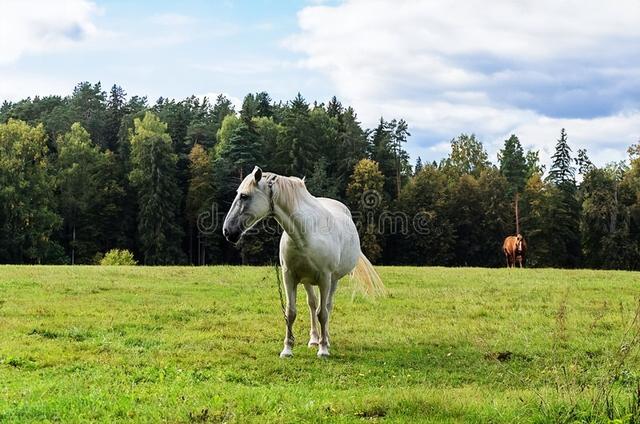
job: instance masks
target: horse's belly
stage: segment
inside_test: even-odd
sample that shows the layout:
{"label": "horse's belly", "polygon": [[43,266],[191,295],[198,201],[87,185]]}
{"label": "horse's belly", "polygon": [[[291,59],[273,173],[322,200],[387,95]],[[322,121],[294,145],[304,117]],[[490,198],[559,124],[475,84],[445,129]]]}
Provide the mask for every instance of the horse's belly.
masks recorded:
{"label": "horse's belly", "polygon": [[353,270],[357,262],[360,252],[359,244],[357,239],[352,243],[348,243],[337,248],[321,248],[317,244],[306,249],[301,249],[294,245],[290,238],[284,233],[281,242],[280,250],[282,265],[293,273],[300,282],[314,285],[318,285],[324,275],[329,272],[333,280],[341,278]]}

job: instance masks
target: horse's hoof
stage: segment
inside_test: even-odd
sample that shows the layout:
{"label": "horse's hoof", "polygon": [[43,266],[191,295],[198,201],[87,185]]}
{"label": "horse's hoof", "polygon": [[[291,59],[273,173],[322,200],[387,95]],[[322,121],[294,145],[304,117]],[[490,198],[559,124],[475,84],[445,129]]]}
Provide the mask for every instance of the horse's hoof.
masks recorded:
{"label": "horse's hoof", "polygon": [[314,348],[319,346],[319,341],[311,339],[308,343],[308,347],[310,348]]}
{"label": "horse's hoof", "polygon": [[317,353],[317,356],[320,358],[327,358],[330,356],[329,353],[327,346],[324,346],[320,345],[320,347]]}
{"label": "horse's hoof", "polygon": [[291,348],[287,347],[279,354],[280,358],[289,358],[293,356],[293,352],[292,352]]}

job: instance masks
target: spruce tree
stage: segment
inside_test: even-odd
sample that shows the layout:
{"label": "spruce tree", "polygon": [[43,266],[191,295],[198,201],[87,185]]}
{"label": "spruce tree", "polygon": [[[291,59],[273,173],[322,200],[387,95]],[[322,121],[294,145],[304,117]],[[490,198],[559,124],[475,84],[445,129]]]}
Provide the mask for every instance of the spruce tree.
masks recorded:
{"label": "spruce tree", "polygon": [[58,139],[57,144],[58,156],[55,164],[59,193],[59,208],[63,221],[63,240],[72,264],[81,263],[91,263],[96,254],[118,246],[110,245],[117,237],[118,230],[114,226],[121,212],[118,205],[124,193],[117,181],[117,176],[111,171],[116,168],[111,151],[101,152],[98,147],[92,144],[89,133],[78,123],[74,123],[68,133]]}
{"label": "spruce tree", "polygon": [[336,183],[333,178],[329,177],[326,170],[327,166],[326,158],[322,157],[315,163],[313,172],[306,182],[306,186],[310,193],[317,197],[337,198],[337,188]]}
{"label": "spruce tree", "polygon": [[268,93],[263,91],[258,93],[255,95],[256,107],[256,116],[261,117],[266,117],[268,118],[273,116],[273,109],[272,100]]}
{"label": "spruce tree", "polygon": [[235,114],[235,109],[231,101],[225,95],[221,94],[216,97],[216,102],[213,107],[212,114],[212,118],[216,125],[217,129],[221,128],[224,118],[230,115]]}
{"label": "spruce tree", "polygon": [[288,153],[289,161],[287,174],[302,177],[312,172],[317,153],[316,144],[310,133],[310,114],[309,105],[299,92],[295,99],[290,102],[285,113],[283,125],[284,126],[283,143],[281,147]]}
{"label": "spruce tree", "polygon": [[139,208],[138,219],[138,233],[139,247],[144,263],[150,265],[184,263],[184,257],[180,247],[183,234],[182,229],[177,222],[181,200],[181,193],[178,187],[176,176],[177,155],[173,152],[171,138],[167,132],[167,124],[161,122],[155,114],[147,112],[143,119],[135,119],[133,131],[130,138],[132,171],[128,176],[137,194]]}
{"label": "spruce tree", "polygon": [[565,129],[561,128],[561,137],[557,141],[555,152],[552,156],[552,163],[548,178],[554,183],[559,186],[564,184],[575,185],[575,168],[572,166],[571,149],[568,144],[567,135]]}
{"label": "spruce tree", "polygon": [[387,199],[392,199],[396,197],[397,193],[396,166],[396,157],[394,153],[393,138],[394,123],[386,121],[381,117],[376,128],[371,131],[370,136],[370,140],[371,158],[377,162],[382,173],[385,179],[384,188],[384,194]]}
{"label": "spruce tree", "polygon": [[105,142],[105,148],[114,152],[118,152],[118,135],[122,119],[126,113],[126,93],[123,88],[115,84],[114,84],[110,91],[106,106]]}
{"label": "spruce tree", "polygon": [[343,112],[344,109],[342,105],[338,100],[336,96],[333,96],[327,106],[327,113],[332,117],[336,118],[340,116]]}
{"label": "spruce tree", "polygon": [[[211,254],[212,246],[211,240],[215,240],[204,226],[208,225],[217,218],[214,214],[218,211],[214,208],[215,202],[214,170],[212,158],[202,145],[195,144],[189,156],[189,163],[190,178],[186,201],[186,215],[188,224],[189,248],[189,259],[192,264],[203,265],[207,263],[207,259]],[[198,222],[202,217],[208,217],[208,222]]]}
{"label": "spruce tree", "polygon": [[[351,175],[356,164],[361,160],[367,157],[369,146],[369,142],[366,134],[361,125],[353,108],[348,107],[338,116],[337,153],[335,160],[335,174],[338,186],[337,191],[340,197],[345,195],[346,189]],[[329,109],[327,113],[331,116],[331,108],[332,102],[329,102]],[[342,108],[341,104],[340,107],[335,106],[337,111]]]}
{"label": "spruce tree", "polygon": [[422,160],[420,156],[418,156],[414,170],[414,175],[416,175],[420,173],[422,171],[423,167]]}
{"label": "spruce tree", "polygon": [[555,266],[576,267],[579,263],[581,254],[579,225],[581,210],[577,197],[577,190],[575,178],[575,169],[572,164],[571,149],[568,144],[566,132],[563,128],[554,153],[548,179],[555,187],[555,191],[549,191],[552,195],[548,200],[550,211],[548,226],[549,231],[549,237],[552,241],[551,248]]}

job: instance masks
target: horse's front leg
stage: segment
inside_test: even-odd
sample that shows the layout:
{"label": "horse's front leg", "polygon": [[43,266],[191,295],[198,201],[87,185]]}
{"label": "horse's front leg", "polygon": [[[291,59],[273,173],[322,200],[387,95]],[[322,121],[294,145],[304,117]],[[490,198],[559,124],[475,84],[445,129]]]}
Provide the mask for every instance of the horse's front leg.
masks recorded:
{"label": "horse's front leg", "polygon": [[320,357],[325,357],[329,356],[329,318],[333,303],[333,297],[336,286],[333,282],[330,274],[327,274],[319,284],[320,294],[320,304],[318,308],[317,314],[321,329],[321,332],[319,348],[317,355]]}
{"label": "horse's front leg", "polygon": [[296,318],[296,299],[297,283],[290,271],[283,271],[283,283],[286,294],[286,333],[284,341],[284,347],[280,355],[281,358],[290,357],[293,355],[292,349],[294,344],[293,325]]}

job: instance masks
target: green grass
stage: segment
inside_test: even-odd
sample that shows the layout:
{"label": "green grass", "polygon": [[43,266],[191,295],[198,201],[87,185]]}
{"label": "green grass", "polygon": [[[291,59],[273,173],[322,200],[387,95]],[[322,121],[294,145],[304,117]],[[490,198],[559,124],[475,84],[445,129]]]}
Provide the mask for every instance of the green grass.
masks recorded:
{"label": "green grass", "polygon": [[355,294],[348,279],[339,289],[331,324],[331,359],[321,360],[306,346],[309,320],[303,290],[299,290],[294,357],[285,361],[278,358],[284,332],[273,268],[231,267],[186,268],[0,266],[0,422],[56,421],[247,422],[607,422],[613,417],[625,422],[639,422],[637,393],[640,371],[637,343],[638,323],[631,324],[638,305],[640,274],[630,272],[378,267],[391,295],[374,301]]}

